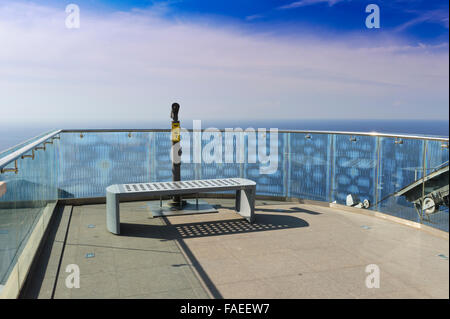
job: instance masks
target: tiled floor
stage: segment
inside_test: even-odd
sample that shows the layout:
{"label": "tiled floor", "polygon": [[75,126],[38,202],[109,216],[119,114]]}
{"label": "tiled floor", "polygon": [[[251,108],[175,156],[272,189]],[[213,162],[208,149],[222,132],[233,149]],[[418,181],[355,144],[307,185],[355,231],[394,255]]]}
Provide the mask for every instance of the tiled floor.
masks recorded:
{"label": "tiled floor", "polygon": [[[171,217],[163,219],[152,219],[147,202],[121,203],[121,236],[108,233],[105,226],[105,205],[74,206],[71,211],[67,206],[55,224],[58,234],[50,237],[39,262],[26,286],[23,297],[58,298],[312,298],[449,298],[449,244],[448,240],[402,225],[378,218],[316,206],[284,202],[257,202],[256,222],[251,226],[232,210],[233,201],[224,199],[207,199],[213,204],[219,205],[219,213]],[[81,275],[80,288],[66,288],[65,281],[68,275],[65,271],[68,264],[79,265]],[[380,288],[366,288],[366,266],[376,264],[380,271]]]}

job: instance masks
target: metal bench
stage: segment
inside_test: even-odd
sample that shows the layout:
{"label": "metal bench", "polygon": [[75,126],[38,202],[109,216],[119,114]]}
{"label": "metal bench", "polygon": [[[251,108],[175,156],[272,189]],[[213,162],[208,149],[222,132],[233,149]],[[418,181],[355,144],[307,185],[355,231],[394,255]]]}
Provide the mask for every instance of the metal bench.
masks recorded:
{"label": "metal bench", "polygon": [[163,196],[168,195],[172,196],[176,195],[189,194],[204,192],[212,192],[236,190],[236,204],[235,211],[252,223],[254,220],[254,206],[256,183],[250,180],[239,178],[227,178],[225,179],[191,180],[175,182],[161,182],[111,185],[106,188],[106,197],[107,207],[106,212],[107,228],[111,233],[120,234],[120,208],[119,210],[120,199],[125,197],[128,199],[134,196],[139,197],[144,195]]}

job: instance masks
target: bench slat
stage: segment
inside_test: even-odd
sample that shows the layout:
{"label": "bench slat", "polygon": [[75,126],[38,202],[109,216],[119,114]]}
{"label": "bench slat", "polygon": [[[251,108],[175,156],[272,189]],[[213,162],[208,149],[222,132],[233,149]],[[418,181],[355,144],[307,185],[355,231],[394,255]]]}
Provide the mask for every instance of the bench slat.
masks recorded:
{"label": "bench slat", "polygon": [[120,184],[124,190],[125,193],[139,193],[144,192],[148,193],[175,190],[191,190],[199,191],[214,188],[220,189],[223,188],[233,188],[242,186],[242,187],[255,185],[255,182],[245,179],[230,178],[226,179],[216,179],[194,180],[175,182],[163,182],[141,183]]}

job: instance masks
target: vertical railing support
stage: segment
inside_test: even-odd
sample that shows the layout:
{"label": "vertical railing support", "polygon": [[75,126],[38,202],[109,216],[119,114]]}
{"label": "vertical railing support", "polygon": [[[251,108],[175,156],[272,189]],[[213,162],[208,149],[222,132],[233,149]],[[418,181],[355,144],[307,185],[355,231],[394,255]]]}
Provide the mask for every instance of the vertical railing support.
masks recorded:
{"label": "vertical railing support", "polygon": [[424,212],[423,210],[425,195],[425,180],[427,168],[426,162],[426,158],[428,146],[428,141],[426,140],[424,141],[423,158],[423,163],[422,182],[422,198],[421,202],[419,218],[420,218],[420,223],[423,223],[423,216]]}
{"label": "vertical railing support", "polygon": [[375,176],[375,193],[374,197],[375,201],[374,202],[374,206],[370,205],[375,208],[374,209],[374,210],[378,210],[377,206],[378,206],[379,197],[379,193],[378,192],[380,180],[379,178],[381,161],[380,158],[381,149],[380,144],[381,146],[380,136],[376,137],[376,157]]}
{"label": "vertical railing support", "polygon": [[330,165],[329,172],[329,179],[330,177],[329,184],[329,202],[332,202],[333,189],[334,177],[334,148],[335,136],[334,134],[330,134],[330,139],[329,148],[330,146],[329,153],[329,161]]}
{"label": "vertical railing support", "polygon": [[149,132],[150,150],[150,166],[149,164],[150,170],[150,179],[152,182],[156,182],[156,155],[155,153],[156,149],[155,144],[156,146],[156,139],[155,134],[156,136],[157,132]]}
{"label": "vertical railing support", "polygon": [[283,185],[285,189],[285,199],[288,200],[286,199],[290,196],[291,174],[291,152],[290,143],[291,133],[283,133],[284,148],[283,151]]}

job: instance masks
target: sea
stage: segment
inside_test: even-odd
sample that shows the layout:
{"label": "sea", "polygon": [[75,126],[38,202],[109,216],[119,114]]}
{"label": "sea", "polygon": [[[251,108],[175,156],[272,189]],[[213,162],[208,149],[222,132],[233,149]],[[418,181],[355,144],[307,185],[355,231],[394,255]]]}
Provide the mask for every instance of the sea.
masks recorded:
{"label": "sea", "polygon": [[[272,128],[276,128],[280,130],[310,130],[333,131],[358,132],[376,132],[381,133],[415,135],[437,137],[449,137],[449,119],[438,120],[353,120],[326,119],[302,120],[293,119],[279,120],[249,120],[243,119],[233,121],[227,120],[203,120],[200,126],[204,129],[213,127],[221,129],[228,128],[264,128],[268,129]],[[144,129],[152,128],[167,129],[171,126],[170,117],[167,121],[161,121],[110,123],[105,122],[92,124],[80,123],[65,124],[64,127],[53,124],[0,124],[0,153],[5,150],[41,134],[54,129]],[[193,120],[181,120],[181,126],[188,129],[193,127]]]}

